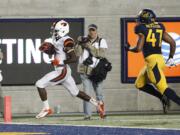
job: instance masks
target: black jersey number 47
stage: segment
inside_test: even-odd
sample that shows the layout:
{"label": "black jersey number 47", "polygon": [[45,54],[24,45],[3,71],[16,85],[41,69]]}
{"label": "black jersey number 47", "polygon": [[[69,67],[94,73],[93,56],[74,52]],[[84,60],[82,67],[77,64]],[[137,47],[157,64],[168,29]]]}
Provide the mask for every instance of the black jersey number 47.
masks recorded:
{"label": "black jersey number 47", "polygon": [[163,30],[161,29],[149,29],[148,32],[146,39],[146,42],[152,43],[152,47],[161,47],[162,38]]}

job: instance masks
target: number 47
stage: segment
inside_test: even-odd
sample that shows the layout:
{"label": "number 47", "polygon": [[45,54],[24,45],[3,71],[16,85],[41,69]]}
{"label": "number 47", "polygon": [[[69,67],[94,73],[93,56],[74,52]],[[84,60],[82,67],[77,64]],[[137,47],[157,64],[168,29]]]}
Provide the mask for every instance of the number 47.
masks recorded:
{"label": "number 47", "polygon": [[155,34],[158,33],[159,35],[159,48],[161,46],[162,38],[163,31],[160,29],[156,29],[156,33],[153,33],[151,28],[150,30],[149,28],[148,34],[146,40],[146,42],[151,42],[153,47],[155,47],[157,39],[156,40]]}

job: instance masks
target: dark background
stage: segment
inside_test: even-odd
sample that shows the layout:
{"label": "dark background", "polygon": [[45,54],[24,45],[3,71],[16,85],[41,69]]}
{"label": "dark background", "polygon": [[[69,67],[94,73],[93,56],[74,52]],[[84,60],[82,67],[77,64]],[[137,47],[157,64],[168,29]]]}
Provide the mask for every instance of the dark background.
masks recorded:
{"label": "dark background", "polygon": [[[18,64],[17,61],[17,49],[16,45],[17,44],[13,45],[13,63],[11,64],[7,64],[6,61],[6,45],[2,44],[0,44],[0,48],[1,48],[4,54],[4,59],[2,63],[1,65],[0,63],[0,70],[1,68],[4,79],[3,77],[2,85],[32,85],[45,74],[53,70],[53,67],[49,64],[44,63],[38,64],[33,63],[33,59],[31,64]],[[29,38],[31,39],[40,38],[42,42],[46,38],[50,37],[50,28],[53,22],[60,20],[62,19],[58,19],[54,18],[52,19],[0,19],[0,39],[19,39],[17,38],[25,39]],[[84,19],[82,18],[78,18],[74,19],[63,19],[69,22],[70,26],[70,31],[69,35],[74,39],[77,39],[78,36],[84,34]],[[79,76],[77,72],[77,63],[70,65],[72,70],[73,76],[76,82],[77,83],[81,83]],[[25,51],[25,46],[24,49]],[[25,53],[24,56],[25,57]],[[24,59],[25,62],[25,58]]]}

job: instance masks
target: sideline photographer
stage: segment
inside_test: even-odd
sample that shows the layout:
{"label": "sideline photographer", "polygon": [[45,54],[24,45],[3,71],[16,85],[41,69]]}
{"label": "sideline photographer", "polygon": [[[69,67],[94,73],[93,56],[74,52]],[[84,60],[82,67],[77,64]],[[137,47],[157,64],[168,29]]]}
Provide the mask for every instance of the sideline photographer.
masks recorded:
{"label": "sideline photographer", "polygon": [[[94,88],[94,91],[96,95],[96,97],[99,102],[103,107],[104,109],[103,92],[102,87],[103,81],[106,77],[108,70],[110,71],[111,69],[111,65],[107,60],[105,57],[106,55],[106,51],[108,47],[105,39],[100,38],[98,35],[97,30],[97,26],[94,24],[92,24],[88,26],[88,36],[84,37],[83,36],[79,36],[77,40],[77,44],[75,48],[77,56],[79,56],[78,73],[79,71],[82,80],[83,86],[84,91],[88,94],[91,94]],[[90,120],[92,115],[91,105],[87,102],[84,102],[83,104],[85,116],[84,119],[86,120]],[[105,65],[108,66],[104,68]],[[97,73],[100,73],[98,76]],[[103,72],[98,72],[101,71]],[[105,113],[104,116],[105,118]],[[107,67],[107,71],[106,70]]]}

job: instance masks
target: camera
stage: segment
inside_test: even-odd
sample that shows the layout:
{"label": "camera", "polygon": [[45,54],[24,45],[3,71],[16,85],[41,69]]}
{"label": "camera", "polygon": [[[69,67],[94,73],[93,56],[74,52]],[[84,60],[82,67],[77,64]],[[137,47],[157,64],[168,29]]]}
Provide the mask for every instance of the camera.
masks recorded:
{"label": "camera", "polygon": [[87,37],[80,36],[79,38],[78,36],[78,43],[80,44],[84,44],[88,42],[89,42],[89,38]]}
{"label": "camera", "polygon": [[83,64],[87,66],[91,65],[92,64],[93,64],[92,56],[90,56],[85,60],[84,60]]}

